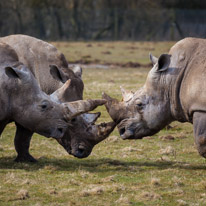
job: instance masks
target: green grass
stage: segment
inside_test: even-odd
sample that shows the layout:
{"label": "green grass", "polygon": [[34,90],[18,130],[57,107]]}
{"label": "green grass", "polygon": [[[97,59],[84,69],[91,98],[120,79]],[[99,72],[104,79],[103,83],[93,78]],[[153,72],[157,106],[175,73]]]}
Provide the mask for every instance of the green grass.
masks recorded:
{"label": "green grass", "polygon": [[[198,155],[197,151],[194,144],[192,125],[174,122],[170,130],[165,129],[153,136],[140,140],[121,140],[116,129],[110,136],[110,137],[95,147],[90,157],[80,160],[68,155],[64,150],[55,140],[46,138],[35,134],[31,143],[31,154],[38,159],[38,163],[34,164],[22,163],[13,163],[16,154],[13,145],[13,139],[15,132],[15,127],[13,123],[8,125],[0,138],[0,205],[7,205],[24,206],[32,205],[39,206],[49,205],[53,206],[70,205],[74,206],[83,205],[87,206],[112,205],[166,205],[170,206],[179,205],[206,205],[206,163],[204,159]],[[121,96],[119,86],[122,85],[129,90],[136,90],[144,84],[149,68],[114,68],[108,69],[102,69],[88,68],[83,70],[83,78],[85,85],[84,98],[100,98],[102,90],[120,100]],[[131,58],[131,62],[140,61],[144,63],[148,63],[148,57],[144,49],[134,50],[136,54],[134,57],[127,56],[127,49],[120,48],[126,48],[130,45],[142,46],[144,48],[153,48],[154,54],[158,56],[163,52],[167,52],[172,43],[158,43],[114,42],[62,43],[55,43],[60,50],[64,52],[68,59],[81,59],[83,56],[76,56],[75,51],[81,51],[83,55],[91,55],[93,59],[97,58],[106,63],[107,57],[102,56],[96,50],[97,46],[86,47],[87,44],[97,45],[101,44],[101,50],[106,51],[108,47],[113,47],[117,50],[110,55],[108,62],[112,61],[112,55],[115,62],[123,62]],[[103,107],[99,107],[96,111],[101,111],[102,115],[99,122],[111,120]],[[164,136],[172,135],[175,140],[165,140]],[[122,58],[121,53],[125,52],[125,59]]]}
{"label": "green grass", "polygon": [[57,48],[61,48],[61,50],[69,61],[85,60],[89,62],[110,63],[117,63],[138,62],[144,64],[149,63],[149,59],[148,55],[151,53],[158,56],[163,53],[168,52],[169,48],[175,43],[173,42],[166,42],[168,43],[162,42],[52,42]]}

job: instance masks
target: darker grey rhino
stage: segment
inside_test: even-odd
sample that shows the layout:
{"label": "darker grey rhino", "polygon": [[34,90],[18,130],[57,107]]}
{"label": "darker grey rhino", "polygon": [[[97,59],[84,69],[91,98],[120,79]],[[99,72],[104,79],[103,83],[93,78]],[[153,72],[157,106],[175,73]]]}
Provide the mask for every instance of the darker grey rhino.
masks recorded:
{"label": "darker grey rhino", "polygon": [[146,136],[155,134],[167,125],[173,121],[185,122],[189,122],[193,124],[195,142],[200,155],[206,158],[206,80],[206,62],[205,58],[206,48],[206,39],[190,38],[185,38],[174,45],[170,50],[168,54],[163,54],[158,58],[151,55],[150,56],[153,66],[147,77],[146,81],[143,87],[134,93],[126,91],[122,88],[123,100],[122,102],[112,98],[105,94],[102,96],[108,101],[106,105],[107,110],[112,118],[116,123],[121,137],[124,139],[140,139]]}
{"label": "darker grey rhino", "polygon": [[[83,93],[84,85],[81,77],[82,75],[82,70],[78,65],[71,68],[68,67],[68,63],[64,55],[56,49],[53,45],[38,39],[24,35],[12,35],[6,37],[0,38],[0,41],[7,43],[16,51],[21,62],[28,66],[28,67],[34,75],[39,83],[41,88],[45,93],[50,94],[52,98],[61,103],[74,101],[83,99]],[[94,146],[106,138],[113,130],[115,126],[114,122],[103,123],[96,125],[95,123],[101,113],[86,113],[86,114],[77,116],[69,122],[69,126],[64,136],[60,139],[58,141],[66,150],[69,153],[76,157],[81,158],[87,157],[91,152]],[[18,161],[36,161],[29,153],[30,141],[33,133],[17,125],[17,131],[15,137],[15,146],[19,157],[20,156],[24,156]],[[25,144],[25,139],[27,140]]]}
{"label": "darker grey rhino", "polygon": [[[30,70],[25,65],[20,62],[16,53],[10,46],[4,43],[0,43],[0,103],[1,107],[0,118],[0,134],[2,133],[6,125],[11,121],[15,121],[17,127],[17,133],[19,132],[19,128],[26,128],[26,131],[31,133],[36,132],[47,137],[62,138],[68,126],[68,121],[80,114],[94,109],[96,105],[101,105],[105,103],[105,101],[99,100],[79,101],[61,104],[53,101],[51,97],[45,94],[40,88],[36,80]],[[23,158],[20,153],[16,160]],[[29,159],[29,154],[24,153]],[[24,143],[23,141],[22,145],[27,142],[26,138]]]}

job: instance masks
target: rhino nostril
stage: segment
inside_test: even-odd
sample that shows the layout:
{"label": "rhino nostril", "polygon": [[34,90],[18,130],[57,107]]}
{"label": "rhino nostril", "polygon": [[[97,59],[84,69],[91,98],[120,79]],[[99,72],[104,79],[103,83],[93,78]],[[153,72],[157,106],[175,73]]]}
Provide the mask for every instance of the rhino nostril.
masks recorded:
{"label": "rhino nostril", "polygon": [[79,148],[78,151],[78,152],[81,156],[84,152],[84,149]]}
{"label": "rhino nostril", "polygon": [[119,132],[120,132],[120,135],[123,135],[125,132],[125,128],[121,128]]}
{"label": "rhino nostril", "polygon": [[73,123],[76,122],[76,118],[74,118],[70,121]]}
{"label": "rhino nostril", "polygon": [[63,128],[59,128],[57,129],[62,135],[63,131]]}

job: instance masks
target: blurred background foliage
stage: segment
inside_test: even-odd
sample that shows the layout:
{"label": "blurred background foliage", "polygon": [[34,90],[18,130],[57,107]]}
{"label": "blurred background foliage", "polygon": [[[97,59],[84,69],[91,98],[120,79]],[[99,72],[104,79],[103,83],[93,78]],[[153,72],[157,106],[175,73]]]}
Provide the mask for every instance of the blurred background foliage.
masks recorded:
{"label": "blurred background foliage", "polygon": [[198,0],[122,0],[35,0],[0,0],[0,36],[19,33],[30,35],[43,39],[50,40],[145,40],[149,41],[162,40],[166,41],[171,40],[178,40],[187,36],[206,37],[206,1]]}

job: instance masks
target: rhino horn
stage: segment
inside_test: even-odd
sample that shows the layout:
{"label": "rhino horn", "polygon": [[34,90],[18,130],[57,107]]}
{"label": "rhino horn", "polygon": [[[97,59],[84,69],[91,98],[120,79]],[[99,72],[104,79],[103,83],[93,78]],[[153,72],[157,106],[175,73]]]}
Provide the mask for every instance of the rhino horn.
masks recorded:
{"label": "rhino horn", "polygon": [[128,101],[132,98],[134,94],[131,92],[126,91],[121,85],[120,87],[123,99],[123,101],[127,102]]}
{"label": "rhino horn", "polygon": [[93,125],[96,127],[97,131],[97,135],[95,140],[96,144],[102,141],[107,138],[114,129],[116,125],[116,123],[112,121],[113,122],[102,123],[97,125]]}
{"label": "rhino horn", "polygon": [[105,105],[107,109],[108,111],[110,107],[114,104],[119,104],[119,101],[116,99],[109,96],[109,95],[104,92],[102,94],[102,99],[105,99],[107,101]]}
{"label": "rhino horn", "polygon": [[102,99],[98,99],[94,100],[80,100],[72,102],[63,103],[66,113],[65,117],[67,120],[71,120],[74,117],[79,115],[93,110],[97,107],[102,105],[106,103],[106,100]]}
{"label": "rhino horn", "polygon": [[95,113],[88,113],[82,114],[83,119],[89,124],[94,124],[96,121],[101,115],[101,113],[99,112]]}
{"label": "rhino horn", "polygon": [[62,99],[65,93],[65,92],[69,87],[71,83],[71,80],[70,79],[66,81],[62,86],[63,87],[61,87],[51,94],[50,96],[57,101],[60,101],[60,103]]}
{"label": "rhino horn", "polygon": [[119,120],[120,116],[119,114],[121,113],[120,110],[122,110],[123,106],[122,108],[122,102],[120,102],[116,99],[111,97],[105,93],[103,93],[102,96],[102,98],[107,100],[107,104],[106,102],[105,106],[107,110],[107,111],[113,120],[113,121],[117,122]]}

